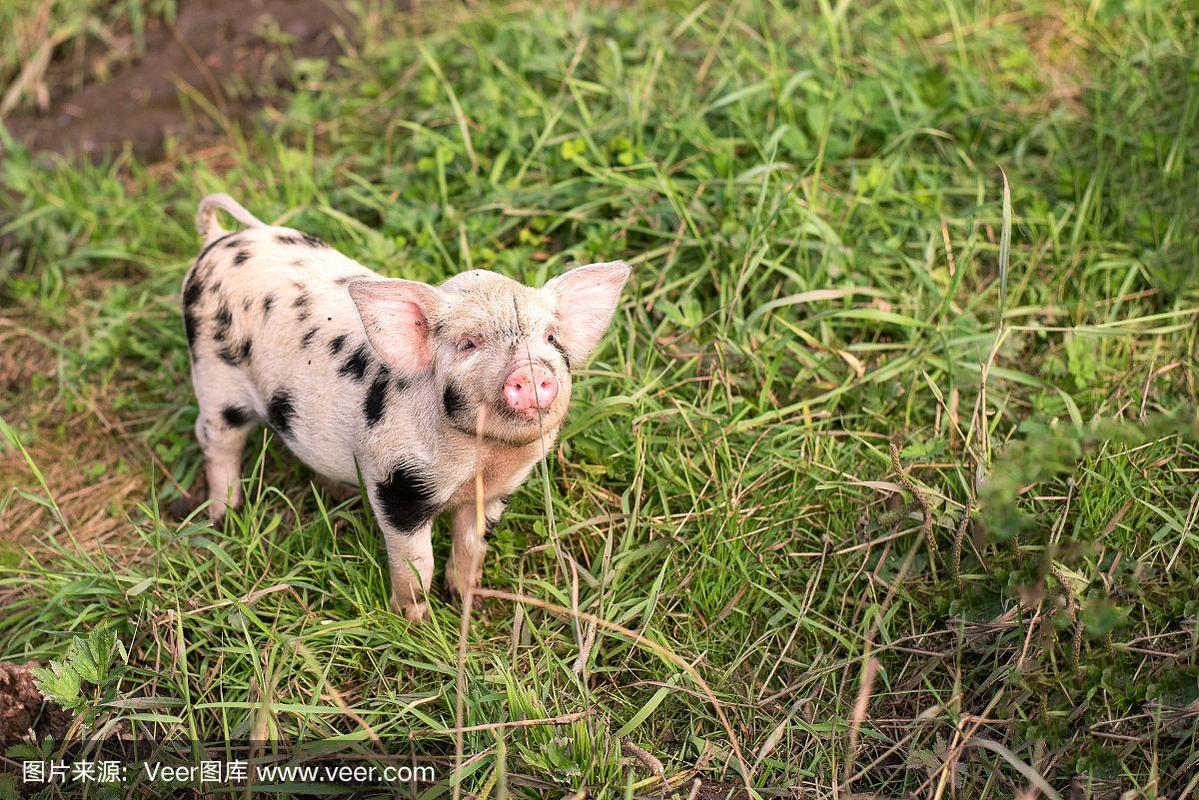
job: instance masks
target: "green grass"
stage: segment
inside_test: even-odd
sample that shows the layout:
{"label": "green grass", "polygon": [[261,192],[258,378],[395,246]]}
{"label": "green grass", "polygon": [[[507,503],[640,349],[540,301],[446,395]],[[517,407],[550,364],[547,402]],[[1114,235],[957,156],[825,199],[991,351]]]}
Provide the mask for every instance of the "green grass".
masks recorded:
{"label": "green grass", "polygon": [[[788,6],[766,2],[544,11],[528,5],[371,18],[352,57],[299,64],[295,97],[209,163],[177,147],[165,166],[68,164],[15,151],[6,162],[0,293],[23,322],[58,343],[56,372],[1,408],[24,443],[55,435],[56,419],[38,404],[104,399],[184,487],[199,468],[177,284],[198,247],[191,216],[203,193],[226,190],[259,216],[312,232],[380,272],[431,281],[480,266],[536,283],[574,263],[625,257],[636,270],[612,331],[581,379],[560,449],[521,491],[490,545],[484,584],[582,611],[634,631],[691,664],[715,693],[749,767],[743,775],[717,712],[693,677],[654,648],[533,606],[480,600],[467,636],[463,725],[586,713],[574,723],[466,735],[466,792],[556,797],[585,786],[598,798],[664,793],[645,768],[619,754],[622,740],[655,754],[670,777],[699,765],[699,777],[728,791],[747,781],[769,796],[1010,797],[1044,781],[1062,797],[1179,797],[1197,790],[1198,450],[1194,442],[1199,258],[1199,18],[1187,2],[992,6],[952,1]],[[110,628],[129,651],[128,668],[79,705],[91,726],[116,719],[172,735],[314,737],[372,729],[384,738],[455,727],[459,607],[437,598],[431,623],[414,628],[388,611],[382,545],[362,506],[333,506],[278,444],[251,449],[248,507],[223,527],[165,522],[158,510],[176,491],[146,456],[139,468],[155,491],[128,509],[125,544],[99,553],[73,547],[69,530],[48,523],[33,553],[15,566],[0,558],[0,658],[59,658],[75,633]],[[891,441],[928,506],[935,555],[888,455]],[[430,747],[451,754],[451,735]]]}

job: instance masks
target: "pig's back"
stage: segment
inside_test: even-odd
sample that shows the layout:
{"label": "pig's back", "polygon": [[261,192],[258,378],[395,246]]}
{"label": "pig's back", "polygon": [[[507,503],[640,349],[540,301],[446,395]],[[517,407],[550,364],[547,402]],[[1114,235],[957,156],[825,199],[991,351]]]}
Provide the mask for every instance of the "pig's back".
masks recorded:
{"label": "pig's back", "polygon": [[296,455],[321,476],[348,484],[357,484],[353,450],[364,426],[364,404],[382,368],[368,348],[363,327],[346,286],[353,279],[377,277],[373,272],[312,237],[288,228],[266,227],[240,231],[218,239],[205,248],[184,283],[184,314],[193,362],[193,379],[199,394],[205,382],[219,381],[223,392],[236,391],[262,422],[270,425]]}

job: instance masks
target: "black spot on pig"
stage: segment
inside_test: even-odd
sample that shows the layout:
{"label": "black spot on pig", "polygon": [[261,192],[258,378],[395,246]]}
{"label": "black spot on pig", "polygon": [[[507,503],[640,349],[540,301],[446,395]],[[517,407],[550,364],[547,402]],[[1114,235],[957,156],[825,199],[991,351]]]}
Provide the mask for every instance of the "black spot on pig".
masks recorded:
{"label": "black spot on pig", "polygon": [[239,250],[233,258],[233,264],[236,266],[240,266],[246,263],[251,256],[248,250]]}
{"label": "black spot on pig", "polygon": [[301,340],[301,348],[304,349],[308,347],[313,339],[317,335],[319,328],[313,327],[308,330],[303,336]]}
{"label": "black spot on pig", "polygon": [[331,355],[335,355],[339,353],[343,347],[347,337],[346,335],[339,335],[331,340],[329,343],[329,348]]}
{"label": "black spot on pig", "polygon": [[393,469],[387,480],[375,484],[376,500],[385,519],[399,531],[411,533],[425,524],[436,514],[438,508],[433,499],[432,488],[419,469],[413,466],[401,464]]}
{"label": "black spot on pig", "polygon": [[214,281],[208,288],[210,294],[214,296],[218,296],[220,294],[222,287],[221,281]]}
{"label": "black spot on pig", "polygon": [[253,418],[250,410],[244,407],[235,405],[227,405],[222,408],[221,414],[224,421],[229,427],[235,428],[243,426],[249,423]]}
{"label": "black spot on pig", "polygon": [[342,276],[335,279],[334,284],[339,286],[343,286],[347,284],[352,280],[354,276],[350,276]]}
{"label": "black spot on pig", "polygon": [[281,245],[296,245],[300,243],[300,239],[296,236],[288,234],[281,234],[276,237],[277,243]]}
{"label": "black spot on pig", "polygon": [[451,383],[446,385],[442,398],[444,411],[447,417],[453,419],[458,413],[464,409],[466,402],[459,389]]}
{"label": "black spot on pig", "polygon": [[229,239],[224,245],[226,249],[235,249],[241,246],[241,242],[240,237],[235,237]]}
{"label": "black spot on pig", "polygon": [[298,269],[305,267],[305,262],[301,259],[296,259],[291,262],[291,266]]}
{"label": "black spot on pig", "polygon": [[184,308],[187,309],[195,305],[201,298],[204,288],[203,282],[193,270],[186,283],[182,299]]}
{"label": "black spot on pig", "polygon": [[412,380],[406,376],[402,375],[396,379],[395,385],[398,392],[405,392],[412,384]]}
{"label": "black spot on pig", "polygon": [[279,433],[285,435],[290,434],[295,414],[295,408],[290,393],[284,389],[280,389],[273,394],[268,403],[268,419],[271,426]]}
{"label": "black spot on pig", "polygon": [[232,316],[231,311],[226,301],[222,301],[214,317],[214,321],[216,325],[213,337],[216,341],[224,341],[230,330],[232,323]]}
{"label": "black spot on pig", "polygon": [[251,340],[247,338],[239,344],[228,344],[221,349],[218,354],[223,361],[231,366],[241,366],[247,363],[250,359],[252,346]]}
{"label": "black spot on pig", "polygon": [[387,400],[387,393],[389,385],[389,370],[381,365],[364,399],[363,412],[367,427],[372,427],[384,416]]}
{"label": "black spot on pig", "polygon": [[369,353],[367,345],[361,345],[344,361],[339,369],[338,374],[343,376],[350,377],[356,382],[361,382],[369,363]]}
{"label": "black spot on pig", "polygon": [[302,291],[294,300],[293,305],[298,311],[297,317],[300,322],[305,321],[309,315],[309,308],[311,297],[307,291]]}
{"label": "black spot on pig", "polygon": [[251,309],[253,303],[252,298],[246,298],[243,302],[243,310],[248,313]]}
{"label": "black spot on pig", "polygon": [[194,345],[195,339],[198,333],[198,321],[196,316],[191,309],[186,309],[183,314],[183,318],[189,349],[192,353],[193,357],[195,356]]}
{"label": "black spot on pig", "polygon": [[301,239],[304,244],[310,247],[317,248],[323,248],[328,246],[321,240],[311,234],[303,233],[301,235]]}
{"label": "black spot on pig", "polygon": [[269,314],[276,300],[275,296],[272,294],[268,294],[263,301],[263,311],[264,317]]}

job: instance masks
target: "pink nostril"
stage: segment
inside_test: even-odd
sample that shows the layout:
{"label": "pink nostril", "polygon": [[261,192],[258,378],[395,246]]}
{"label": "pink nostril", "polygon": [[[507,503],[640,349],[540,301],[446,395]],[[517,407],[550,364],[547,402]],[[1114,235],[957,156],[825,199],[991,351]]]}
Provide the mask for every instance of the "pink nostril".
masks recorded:
{"label": "pink nostril", "polygon": [[525,384],[519,380],[510,379],[505,385],[503,391],[506,402],[513,409],[520,410],[523,406],[527,404],[526,397],[527,393]]}
{"label": "pink nostril", "polygon": [[539,408],[544,408],[549,406],[555,398],[557,393],[557,381],[551,376],[542,378],[538,386],[537,398],[537,404]]}

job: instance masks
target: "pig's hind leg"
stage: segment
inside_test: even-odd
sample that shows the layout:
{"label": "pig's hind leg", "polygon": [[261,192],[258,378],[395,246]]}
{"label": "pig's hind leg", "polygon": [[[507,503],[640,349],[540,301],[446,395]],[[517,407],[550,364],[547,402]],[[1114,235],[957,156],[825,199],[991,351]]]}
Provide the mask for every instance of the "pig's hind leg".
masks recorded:
{"label": "pig's hind leg", "polygon": [[[204,455],[210,518],[220,521],[228,508],[238,508],[242,500],[241,481],[241,459],[248,437],[260,422],[248,398],[232,386],[233,381],[204,380],[195,375],[195,382],[200,411],[196,421],[195,433]],[[222,391],[222,383],[231,390]]]}

